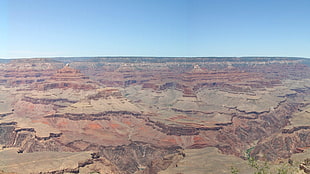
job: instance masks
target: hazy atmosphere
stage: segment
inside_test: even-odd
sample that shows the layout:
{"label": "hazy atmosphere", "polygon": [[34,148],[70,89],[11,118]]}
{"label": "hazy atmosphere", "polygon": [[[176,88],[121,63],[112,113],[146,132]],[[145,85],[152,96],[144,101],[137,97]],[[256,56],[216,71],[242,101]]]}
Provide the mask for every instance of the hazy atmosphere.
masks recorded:
{"label": "hazy atmosphere", "polygon": [[310,57],[310,34],[309,12],[310,0],[250,0],[152,0],[93,0],[89,1],[83,0],[0,0],[0,7],[0,58],[45,57],[70,56],[281,56]]}
{"label": "hazy atmosphere", "polygon": [[188,174],[310,174],[310,0],[0,0],[0,174]]}

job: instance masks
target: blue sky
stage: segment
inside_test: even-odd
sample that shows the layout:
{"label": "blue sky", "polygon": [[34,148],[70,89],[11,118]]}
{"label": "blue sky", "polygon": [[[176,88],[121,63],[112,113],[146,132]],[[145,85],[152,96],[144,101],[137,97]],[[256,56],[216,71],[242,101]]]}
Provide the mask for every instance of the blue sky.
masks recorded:
{"label": "blue sky", "polygon": [[310,0],[305,0],[0,0],[0,58],[32,57],[82,56],[285,56],[310,57]]}

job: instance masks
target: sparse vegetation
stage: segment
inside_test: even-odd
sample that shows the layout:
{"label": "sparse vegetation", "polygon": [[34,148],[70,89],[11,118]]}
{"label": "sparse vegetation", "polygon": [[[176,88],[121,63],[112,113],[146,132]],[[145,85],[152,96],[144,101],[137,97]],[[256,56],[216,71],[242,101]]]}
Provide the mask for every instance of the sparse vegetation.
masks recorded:
{"label": "sparse vegetation", "polygon": [[[252,157],[249,157],[248,160],[248,165],[255,170],[253,174],[295,174],[299,169],[298,170],[298,165],[294,165],[294,163],[293,162],[286,164],[282,164],[277,167],[273,166],[270,163],[266,162],[259,161]],[[237,168],[233,166],[231,168],[231,173],[234,174],[238,174],[239,172],[238,168]],[[291,165],[288,165],[289,164]]]}
{"label": "sparse vegetation", "polygon": [[239,172],[239,170],[235,167],[232,166],[231,169],[231,173],[234,174],[238,174]]}

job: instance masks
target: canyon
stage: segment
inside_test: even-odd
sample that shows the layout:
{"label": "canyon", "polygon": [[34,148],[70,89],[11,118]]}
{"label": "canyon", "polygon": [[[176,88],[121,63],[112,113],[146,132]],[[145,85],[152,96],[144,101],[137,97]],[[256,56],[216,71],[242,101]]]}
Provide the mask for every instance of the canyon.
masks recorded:
{"label": "canyon", "polygon": [[[51,58],[21,59],[0,61],[0,173],[115,173],[120,174],[135,173],[139,174],[168,173],[230,173],[230,166],[238,165],[241,173],[247,173],[252,170],[247,167],[246,160],[250,156],[260,161],[269,161],[276,165],[292,160],[302,166],[300,172],[309,173],[310,135],[310,59],[302,58],[270,57],[193,57],[168,57],[87,57],[83,58]],[[217,169],[219,164],[227,168]]]}

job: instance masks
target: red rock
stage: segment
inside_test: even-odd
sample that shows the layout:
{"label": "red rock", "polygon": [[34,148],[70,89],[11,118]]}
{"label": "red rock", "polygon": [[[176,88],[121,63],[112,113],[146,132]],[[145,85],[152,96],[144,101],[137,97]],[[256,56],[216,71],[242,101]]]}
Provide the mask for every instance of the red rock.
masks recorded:
{"label": "red rock", "polygon": [[87,90],[94,89],[98,88],[97,84],[91,80],[86,76],[83,74],[78,70],[69,67],[69,65],[66,65],[65,67],[59,70],[49,79],[42,83],[36,84],[37,88],[40,90],[46,90],[55,88],[68,89],[68,88],[82,90]]}

